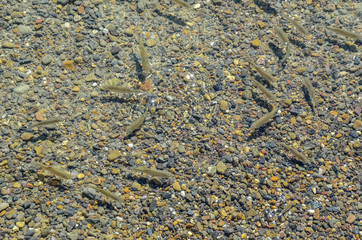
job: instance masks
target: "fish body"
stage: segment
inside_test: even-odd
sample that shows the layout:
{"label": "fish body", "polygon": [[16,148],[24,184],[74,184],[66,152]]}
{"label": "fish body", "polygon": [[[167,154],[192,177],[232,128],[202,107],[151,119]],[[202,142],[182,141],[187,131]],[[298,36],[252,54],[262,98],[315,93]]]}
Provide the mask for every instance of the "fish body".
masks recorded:
{"label": "fish body", "polygon": [[274,86],[276,81],[276,79],[269,73],[264,70],[260,67],[259,68],[251,58],[250,61],[250,62],[252,65],[260,75],[264,77],[270,84]]}
{"label": "fish body", "polygon": [[30,126],[30,128],[39,127],[46,126],[58,123],[64,120],[64,119],[59,117],[57,118],[50,119],[35,123]]}
{"label": "fish body", "polygon": [[308,30],[297,21],[290,17],[284,14],[282,14],[282,18],[283,17],[285,18],[297,28],[297,30],[305,35],[309,35],[309,34]]}
{"label": "fish body", "polygon": [[268,90],[265,86],[253,78],[251,78],[252,82],[258,87],[260,91],[264,93],[267,97],[273,101],[277,100],[276,99],[276,98],[273,93]]}
{"label": "fish body", "polygon": [[331,27],[326,27],[328,26],[324,27],[328,30],[332,31],[338,34],[346,37],[360,39],[358,40],[362,39],[362,35],[357,33],[353,32],[343,29]]}
{"label": "fish body", "polygon": [[252,131],[258,128],[262,125],[269,121],[278,110],[279,109],[273,106],[273,110],[270,112],[266,114],[252,124],[250,128],[251,130]]}
{"label": "fish body", "polygon": [[106,196],[107,197],[111,198],[117,201],[122,202],[122,199],[117,195],[116,194],[109,191],[108,190],[99,188],[92,185],[88,186],[92,188],[93,188],[93,189],[102,194]]}
{"label": "fish body", "polygon": [[188,8],[192,8],[192,6],[188,3],[182,0],[173,0],[174,2],[181,6]]}
{"label": "fish body", "polygon": [[294,201],[290,201],[283,209],[281,213],[278,215],[281,216],[283,215],[290,210],[294,205]]}
{"label": "fish body", "polygon": [[134,122],[126,129],[126,134],[127,136],[137,129],[142,125],[144,121],[147,116],[148,111],[147,113],[147,111],[143,114]]}
{"label": "fish body", "polygon": [[147,167],[142,166],[134,168],[134,170],[145,173],[152,176],[164,178],[169,178],[173,176],[173,174],[167,171],[159,170],[155,169],[151,169]]}
{"label": "fish body", "polygon": [[313,107],[316,107],[317,104],[317,100],[315,95],[315,91],[309,79],[307,78],[303,78],[304,82],[309,94]]}
{"label": "fish body", "polygon": [[150,67],[149,56],[143,43],[141,39],[138,39],[139,46],[140,50],[141,59],[142,63],[142,68],[144,72],[144,73],[149,74],[150,70]]}
{"label": "fish body", "polygon": [[290,42],[288,37],[287,35],[281,27],[277,26],[274,27],[275,30],[281,38],[283,41],[283,42],[288,43]]}
{"label": "fish body", "polygon": [[37,165],[46,171],[47,171],[53,174],[63,178],[66,179],[71,179],[72,177],[72,175],[68,172],[64,170],[59,167],[55,167],[49,166],[39,163],[35,162],[36,164]]}
{"label": "fish body", "polygon": [[284,143],[280,143],[283,147],[292,152],[295,157],[300,161],[305,162],[309,162],[309,159],[306,157],[301,153],[292,147],[287,145]]}
{"label": "fish body", "polygon": [[101,87],[103,88],[101,89],[113,92],[122,93],[120,94],[134,93],[138,93],[142,91],[138,90],[137,90],[129,88],[124,86],[112,85],[105,85]]}

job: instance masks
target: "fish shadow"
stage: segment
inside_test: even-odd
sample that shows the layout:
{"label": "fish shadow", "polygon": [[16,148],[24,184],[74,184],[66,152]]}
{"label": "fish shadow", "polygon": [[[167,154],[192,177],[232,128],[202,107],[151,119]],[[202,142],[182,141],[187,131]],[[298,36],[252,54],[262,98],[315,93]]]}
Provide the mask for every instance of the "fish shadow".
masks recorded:
{"label": "fish shadow", "polygon": [[161,17],[167,18],[169,20],[175,23],[176,24],[177,24],[184,27],[186,26],[186,24],[182,19],[175,16],[169,14],[165,14],[161,12],[157,9],[153,12],[155,12],[157,14]]}
{"label": "fish shadow", "polygon": [[278,14],[277,10],[272,7],[271,6],[268,2],[261,0],[254,0],[255,4],[261,9],[265,12],[269,14],[271,14],[275,16]]}
{"label": "fish shadow", "polygon": [[101,102],[104,103],[111,103],[109,102],[116,103],[129,103],[130,101],[130,99],[122,96],[125,95],[130,95],[128,94],[123,94],[123,95],[119,97],[117,96],[104,96],[101,98]]}
{"label": "fish shadow", "polygon": [[266,130],[270,127],[273,120],[271,119],[270,121],[264,124],[258,128],[253,130],[250,136],[248,136],[248,141],[255,139],[261,136],[265,136],[266,134]]}
{"label": "fish shadow", "polygon": [[306,101],[312,110],[315,111],[315,106],[313,106],[311,98],[309,92],[304,84],[302,87],[302,91],[306,100]]}
{"label": "fish shadow", "polygon": [[[347,40],[343,40],[340,38],[336,39],[332,38],[326,38],[325,41],[333,45],[337,45],[340,48],[344,49],[345,51],[358,52],[358,50],[356,46],[354,45],[350,45],[345,42],[345,41],[349,41],[346,39]],[[359,46],[361,45],[362,41],[358,40],[355,40],[354,43]],[[342,41],[344,42],[341,42]]]}
{"label": "fish shadow", "polygon": [[[283,52],[283,48],[281,47],[279,47],[273,43],[269,43],[269,45],[268,43],[269,47],[274,53],[278,58],[279,60],[278,59],[279,63],[283,58],[286,55]],[[287,63],[285,62],[283,63],[281,64],[284,65]]]}
{"label": "fish shadow", "polygon": [[137,75],[138,80],[142,83],[144,83],[147,76],[146,75],[143,71],[142,67],[140,63],[141,59],[138,59],[135,53],[133,52],[132,51],[131,58],[135,63]]}

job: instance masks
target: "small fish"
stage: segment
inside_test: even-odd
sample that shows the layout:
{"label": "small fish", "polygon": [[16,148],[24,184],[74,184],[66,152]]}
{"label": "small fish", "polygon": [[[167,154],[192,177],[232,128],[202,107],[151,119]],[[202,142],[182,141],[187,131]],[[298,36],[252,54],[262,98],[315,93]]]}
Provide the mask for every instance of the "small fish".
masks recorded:
{"label": "small fish", "polygon": [[287,35],[281,27],[277,26],[274,27],[275,30],[281,38],[282,39],[284,43],[288,43],[290,42],[288,37]]}
{"label": "small fish", "polygon": [[277,26],[275,26],[275,30],[281,38],[285,44],[286,43],[287,43],[287,47],[285,56],[283,58],[280,62],[281,63],[285,62],[286,60],[290,55],[291,49],[291,45],[289,39],[287,35],[283,30],[281,27]]}
{"label": "small fish", "polygon": [[309,35],[309,34],[308,30],[297,21],[292,18],[288,16],[283,13],[281,14],[283,18],[285,18],[297,28],[297,30],[305,35]]}
{"label": "small fish", "polygon": [[259,128],[260,126],[269,121],[278,110],[278,108],[276,108],[273,104],[273,110],[270,112],[266,114],[259,119],[253,123],[252,124],[250,128],[251,132],[252,131]]}
{"label": "small fish", "polygon": [[250,62],[252,65],[260,75],[264,77],[270,84],[274,86],[275,85],[276,79],[269,73],[264,70],[260,67],[257,66],[254,61],[250,58]]}
{"label": "small fish", "polygon": [[276,99],[276,98],[273,94],[273,93],[268,90],[265,86],[253,78],[251,78],[252,82],[258,87],[260,91],[264,93],[267,97],[273,101],[277,100]]}
{"label": "small fish", "polygon": [[331,27],[326,27],[328,26],[324,27],[328,30],[332,31],[338,34],[346,37],[360,39],[358,40],[362,39],[362,35],[357,33],[353,32],[343,29]]}
{"label": "small fish", "polygon": [[290,56],[291,50],[291,43],[289,42],[288,41],[287,46],[286,53],[282,60],[281,59],[280,63],[284,63],[289,56]]}
{"label": "small fish", "polygon": [[281,145],[288,150],[292,152],[295,157],[300,161],[305,162],[309,162],[309,159],[306,157],[301,153],[292,147],[287,145],[284,143],[280,142],[280,146]]}
{"label": "small fish", "polygon": [[286,205],[285,206],[279,215],[280,216],[284,215],[284,214],[290,210],[294,205],[294,201],[291,201]]}
{"label": "small fish", "polygon": [[173,0],[174,2],[181,6],[188,8],[192,8],[192,6],[188,3],[182,0]]}
{"label": "small fish", "polygon": [[34,163],[37,165],[46,171],[47,171],[53,174],[63,178],[66,179],[71,179],[72,177],[72,175],[68,172],[64,170],[60,167],[55,167],[49,166],[36,162]]}
{"label": "small fish", "polygon": [[122,202],[122,199],[117,195],[116,194],[109,191],[108,190],[99,188],[92,185],[89,185],[90,188],[92,188],[98,192],[106,196],[107,197],[111,198],[117,201]]}
{"label": "small fish", "polygon": [[138,90],[132,89],[128,87],[124,86],[112,85],[103,85],[101,89],[113,92],[122,93],[120,94],[135,93],[139,93],[142,91]]}
{"label": "small fish", "polygon": [[150,67],[149,56],[143,43],[141,39],[140,38],[137,40],[139,44],[141,58],[142,64],[142,68],[145,74],[146,73],[148,75],[150,71]]}
{"label": "small fish", "polygon": [[126,134],[127,136],[131,134],[134,131],[140,127],[143,123],[146,117],[147,117],[148,111],[145,111],[145,113],[141,115],[138,119],[129,126],[128,127],[126,130]]}
{"label": "small fish", "polygon": [[316,98],[314,89],[309,79],[307,78],[303,78],[304,82],[309,94],[313,107],[316,107],[317,103],[317,99]]}
{"label": "small fish", "polygon": [[133,168],[133,170],[134,170],[145,173],[152,176],[164,178],[169,178],[173,176],[173,174],[167,171],[159,170],[155,169],[151,169],[147,167],[141,166],[139,167]]}
{"label": "small fish", "polygon": [[59,118],[55,118],[46,120],[36,123],[32,124],[30,127],[30,128],[39,127],[46,126],[58,123],[64,120],[63,118],[57,117]]}

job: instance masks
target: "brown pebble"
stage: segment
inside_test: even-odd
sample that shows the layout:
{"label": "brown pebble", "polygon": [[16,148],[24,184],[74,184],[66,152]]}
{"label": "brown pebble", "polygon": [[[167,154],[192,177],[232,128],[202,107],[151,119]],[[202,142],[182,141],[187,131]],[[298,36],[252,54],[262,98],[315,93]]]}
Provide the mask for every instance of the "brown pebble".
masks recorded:
{"label": "brown pebble", "polygon": [[356,216],[354,214],[350,213],[347,218],[346,221],[347,222],[351,224],[356,220]]}

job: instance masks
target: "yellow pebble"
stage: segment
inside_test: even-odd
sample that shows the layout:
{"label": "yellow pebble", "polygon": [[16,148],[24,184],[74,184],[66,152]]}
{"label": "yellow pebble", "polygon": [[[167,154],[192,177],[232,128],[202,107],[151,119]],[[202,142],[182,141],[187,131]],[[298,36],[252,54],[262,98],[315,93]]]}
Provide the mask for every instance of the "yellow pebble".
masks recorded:
{"label": "yellow pebble", "polygon": [[276,181],[280,179],[276,176],[272,176],[270,180],[275,182]]}
{"label": "yellow pebble", "polygon": [[82,179],[86,176],[82,173],[79,173],[77,176],[78,179]]}
{"label": "yellow pebble", "polygon": [[22,185],[18,182],[15,182],[13,185],[14,188],[20,188],[21,186]]}
{"label": "yellow pebble", "polygon": [[265,23],[261,21],[259,21],[258,24],[260,28],[264,28],[265,27]]}
{"label": "yellow pebble", "polygon": [[79,92],[80,88],[77,86],[75,86],[72,90],[72,91],[77,92]]}
{"label": "yellow pebble", "polygon": [[252,46],[255,47],[259,47],[261,43],[262,42],[258,39],[254,39],[251,43]]}

